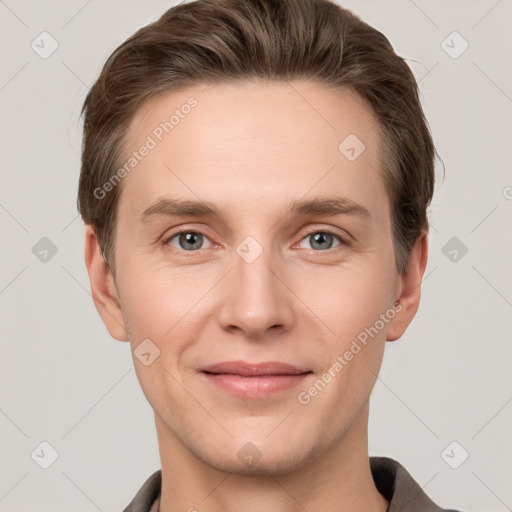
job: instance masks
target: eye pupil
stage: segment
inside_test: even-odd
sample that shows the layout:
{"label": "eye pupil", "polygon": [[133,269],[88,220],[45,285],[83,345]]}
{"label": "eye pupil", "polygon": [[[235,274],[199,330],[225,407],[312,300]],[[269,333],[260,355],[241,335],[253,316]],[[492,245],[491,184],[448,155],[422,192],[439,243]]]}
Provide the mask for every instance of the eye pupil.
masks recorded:
{"label": "eye pupil", "polygon": [[[328,233],[319,232],[312,235],[311,234],[312,240],[311,246],[314,247],[312,248],[323,250],[331,248],[333,239],[333,235],[332,235]],[[326,242],[326,241],[331,243],[328,243],[328,247],[322,246],[321,245],[321,244]]]}
{"label": "eye pupil", "polygon": [[[198,233],[187,232],[189,233],[184,233],[180,234],[179,241],[180,246],[184,249],[196,249],[201,247],[202,243],[202,235]],[[190,244],[188,246],[185,244]]]}

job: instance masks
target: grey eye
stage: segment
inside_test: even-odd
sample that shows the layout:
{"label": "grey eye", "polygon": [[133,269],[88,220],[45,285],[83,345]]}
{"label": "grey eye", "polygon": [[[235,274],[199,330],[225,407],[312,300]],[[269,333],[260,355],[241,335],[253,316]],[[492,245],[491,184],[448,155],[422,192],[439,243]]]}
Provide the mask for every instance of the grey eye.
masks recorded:
{"label": "grey eye", "polygon": [[[326,231],[315,231],[310,233],[303,238],[300,243],[304,243],[304,241],[308,241],[311,247],[303,247],[301,248],[313,249],[321,251],[330,249],[337,246],[342,245],[344,241],[340,236],[330,232]],[[333,245],[336,239],[338,240],[338,245]]]}
{"label": "grey eye", "polygon": [[328,233],[319,232],[309,236],[311,243],[312,248],[322,250],[328,249],[332,247],[333,243],[333,235]]}
{"label": "grey eye", "polygon": [[[174,247],[187,251],[192,251],[203,248],[203,243],[206,238],[203,234],[195,232],[189,231],[191,232],[184,232],[178,233],[168,239],[168,243]],[[172,242],[177,239],[178,246]]]}

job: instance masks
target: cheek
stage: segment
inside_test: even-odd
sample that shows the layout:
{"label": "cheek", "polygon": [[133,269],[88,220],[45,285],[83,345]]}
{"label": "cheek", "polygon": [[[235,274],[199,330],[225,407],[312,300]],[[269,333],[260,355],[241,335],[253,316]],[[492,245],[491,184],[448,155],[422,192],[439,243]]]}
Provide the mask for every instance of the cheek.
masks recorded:
{"label": "cheek", "polygon": [[123,301],[123,314],[130,327],[130,338],[133,351],[144,339],[150,339],[160,351],[161,355],[159,361],[166,361],[165,366],[171,371],[175,371],[180,354],[191,344],[191,340],[198,340],[205,313],[204,308],[209,301],[204,300],[205,292],[213,288],[219,277],[208,272],[192,271],[192,267],[179,270],[154,266],[147,264],[123,268],[125,275],[131,276],[124,285],[119,288]]}
{"label": "cheek", "polygon": [[190,302],[198,295],[198,276],[190,275],[185,277],[182,272],[154,262],[150,258],[142,256],[121,257],[118,262],[119,290],[122,300],[124,313],[132,320],[135,329],[134,334],[150,337],[150,335],[160,338],[172,327],[174,322],[183,316],[191,306]]}
{"label": "cheek", "polygon": [[[134,269],[126,275],[130,275],[130,284],[119,291],[123,297],[124,316],[128,319],[131,327],[130,338],[135,370],[145,397],[156,411],[174,410],[178,405],[182,409],[186,408],[186,396],[182,396],[184,392],[181,384],[182,376],[183,353],[192,346],[191,340],[200,339],[195,330],[201,323],[198,319],[201,313],[200,301],[205,289],[188,278],[180,277],[177,273],[155,271],[146,265],[143,271]],[[144,352],[149,352],[154,360],[147,366],[139,355]],[[162,393],[163,388],[168,392]],[[194,322],[189,321],[194,317]]]}
{"label": "cheek", "polygon": [[373,326],[383,313],[391,306],[392,284],[390,269],[375,261],[370,264],[349,264],[338,267],[319,267],[312,272],[307,272],[308,278],[298,277],[296,285],[297,293],[303,301],[316,315],[339,346],[334,348],[341,349],[367,327]]}

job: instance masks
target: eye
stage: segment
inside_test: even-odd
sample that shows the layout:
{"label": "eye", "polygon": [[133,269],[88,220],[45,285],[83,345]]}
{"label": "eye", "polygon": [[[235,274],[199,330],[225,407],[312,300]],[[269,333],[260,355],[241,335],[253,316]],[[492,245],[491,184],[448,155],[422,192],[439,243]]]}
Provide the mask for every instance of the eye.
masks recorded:
{"label": "eye", "polygon": [[199,249],[204,249],[203,244],[204,240],[209,240],[206,236],[201,233],[192,231],[179,231],[167,238],[164,242],[165,245],[169,244],[174,247],[188,252],[193,252]]}
{"label": "eye", "polygon": [[333,248],[333,243],[334,239],[338,239],[339,243],[336,247],[346,244],[345,240],[339,235],[332,232],[328,230],[317,230],[309,233],[303,238],[299,244],[305,241],[309,241],[312,249],[321,251],[326,250]]}

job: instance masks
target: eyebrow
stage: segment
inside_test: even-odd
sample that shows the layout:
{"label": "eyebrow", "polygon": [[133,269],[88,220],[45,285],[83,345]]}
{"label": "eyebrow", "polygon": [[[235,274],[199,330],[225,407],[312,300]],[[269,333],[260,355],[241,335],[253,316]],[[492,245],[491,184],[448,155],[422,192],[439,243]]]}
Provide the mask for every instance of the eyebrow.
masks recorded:
{"label": "eyebrow", "polygon": [[[296,200],[291,203],[285,213],[285,215],[294,215],[298,216],[315,215],[333,216],[336,215],[352,215],[359,216],[363,218],[370,218],[370,212],[366,207],[348,198],[342,197],[318,197],[308,200]],[[217,217],[221,217],[226,208],[219,208],[213,203],[208,201],[182,200],[163,198],[154,203],[146,209],[139,217],[139,222],[146,223],[150,222],[154,217],[169,216]]]}

